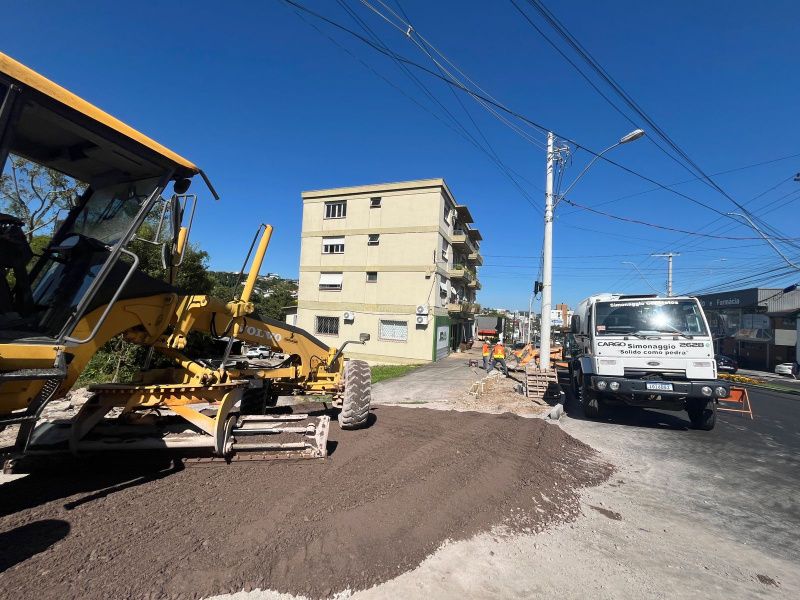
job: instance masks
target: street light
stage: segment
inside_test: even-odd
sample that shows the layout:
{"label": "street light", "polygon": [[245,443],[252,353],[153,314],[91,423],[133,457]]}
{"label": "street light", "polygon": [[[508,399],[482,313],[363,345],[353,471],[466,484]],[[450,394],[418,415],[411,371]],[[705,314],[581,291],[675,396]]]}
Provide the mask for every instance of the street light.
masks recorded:
{"label": "street light", "polygon": [[546,195],[546,201],[544,231],[543,272],[542,301],[540,327],[540,368],[546,371],[550,366],[550,339],[552,292],[552,229],[554,208],[572,189],[576,184],[588,171],[595,162],[606,153],[620,145],[634,141],[644,136],[645,132],[641,129],[637,129],[624,136],[617,142],[595,155],[592,159],[565,191],[554,198],[553,185],[554,166],[556,154],[561,150],[554,150],[554,134],[548,131]]}
{"label": "street light", "polygon": [[662,292],[653,286],[638,267],[634,262],[630,261],[623,261],[622,265],[623,264],[627,264],[633,266],[640,276],[645,283],[654,291],[658,294],[661,295]]}

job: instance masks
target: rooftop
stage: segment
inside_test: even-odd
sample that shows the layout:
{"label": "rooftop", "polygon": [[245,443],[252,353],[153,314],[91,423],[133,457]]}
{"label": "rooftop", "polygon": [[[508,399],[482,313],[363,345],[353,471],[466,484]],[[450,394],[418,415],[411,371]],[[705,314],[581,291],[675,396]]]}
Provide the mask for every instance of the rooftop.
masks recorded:
{"label": "rooftop", "polygon": [[377,194],[375,193],[422,189],[431,188],[442,188],[451,201],[455,204],[452,194],[443,178],[413,180],[398,182],[372,184],[315,190],[303,191],[300,196],[304,199],[312,199],[345,196]]}

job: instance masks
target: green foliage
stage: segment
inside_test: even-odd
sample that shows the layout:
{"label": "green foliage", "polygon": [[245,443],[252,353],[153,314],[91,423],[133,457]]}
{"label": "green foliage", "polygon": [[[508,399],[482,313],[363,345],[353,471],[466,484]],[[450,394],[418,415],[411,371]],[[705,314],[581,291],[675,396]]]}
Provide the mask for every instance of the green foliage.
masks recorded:
{"label": "green foliage", "polygon": [[26,234],[30,242],[37,236],[51,231],[61,212],[74,206],[76,200],[85,189],[86,185],[56,171],[14,155],[9,155],[6,172],[0,175],[0,211],[9,213],[21,219],[25,224]]}
{"label": "green foliage", "polygon": [[[297,284],[293,281],[276,277],[267,277],[261,276],[257,281],[252,295],[250,299],[255,306],[256,315],[279,320],[284,320],[284,307],[296,305]],[[232,300],[240,294],[242,289],[241,283],[246,280],[247,274],[242,275],[240,283],[237,287],[238,274],[226,272],[213,272],[209,274],[215,282],[211,294],[215,297],[227,302]]]}
{"label": "green foliage", "polygon": [[76,383],[76,387],[80,387],[95,383],[118,382],[130,382],[139,370],[139,366],[143,363],[147,352],[147,348],[124,341],[120,335],[105,344],[94,354]]}
{"label": "green foliage", "polygon": [[371,367],[372,383],[376,383],[390,379],[402,376],[421,365],[379,365]]}

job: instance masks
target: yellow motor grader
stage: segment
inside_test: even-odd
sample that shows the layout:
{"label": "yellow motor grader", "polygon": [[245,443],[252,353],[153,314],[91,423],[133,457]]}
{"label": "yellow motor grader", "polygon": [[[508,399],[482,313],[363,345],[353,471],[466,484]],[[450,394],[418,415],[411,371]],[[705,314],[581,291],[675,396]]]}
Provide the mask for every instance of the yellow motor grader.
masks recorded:
{"label": "yellow motor grader", "polygon": [[[287,456],[324,458],[330,415],[279,414],[267,409],[280,394],[301,393],[325,394],[339,411],[339,423],[347,429],[366,425],[370,400],[370,372],[366,363],[343,358],[344,347],[332,348],[300,328],[255,315],[251,297],[273,228],[262,225],[254,241],[255,252],[239,298],[228,302],[177,288],[174,283],[186,250],[197,199],[187,193],[193,177],[199,175],[217,198],[207,177],[199,167],[0,52],[0,173],[10,156],[30,161],[84,183],[86,191],[59,217],[51,239],[38,258],[32,251],[18,217],[0,213],[0,428],[19,424],[13,455],[59,452],[85,453],[109,449],[149,450],[168,449],[224,458]],[[91,397],[71,420],[39,423],[45,405],[70,390],[96,351],[117,335],[149,349],[133,382],[90,386]],[[166,280],[155,279],[139,269],[140,257],[130,249],[146,221],[157,225],[152,239],[140,240],[160,247]],[[225,351],[213,358],[190,358],[186,351],[190,333],[199,332],[219,340]],[[277,361],[254,361],[231,353],[239,342],[268,347],[282,357]],[[353,343],[365,343],[370,337],[364,333]]]}

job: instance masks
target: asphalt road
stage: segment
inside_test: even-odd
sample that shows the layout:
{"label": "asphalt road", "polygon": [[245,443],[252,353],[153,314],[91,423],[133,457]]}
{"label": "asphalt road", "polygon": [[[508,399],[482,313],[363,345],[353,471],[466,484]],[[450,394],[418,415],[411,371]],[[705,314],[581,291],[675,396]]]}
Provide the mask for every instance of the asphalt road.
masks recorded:
{"label": "asphalt road", "polygon": [[567,415],[576,422],[565,422],[565,428],[596,447],[636,454],[646,463],[655,464],[665,491],[664,501],[689,519],[693,517],[719,528],[744,544],[760,548],[768,554],[794,561],[800,556],[800,396],[750,387],[749,394],[754,413],[754,419],[734,413],[718,412],[716,428],[710,432],[690,430],[686,413],[640,409],[619,409],[602,422],[587,422],[574,402],[567,401]]}

